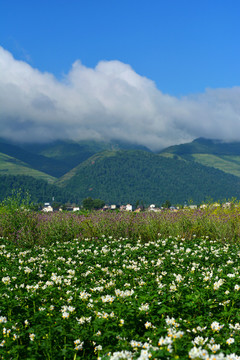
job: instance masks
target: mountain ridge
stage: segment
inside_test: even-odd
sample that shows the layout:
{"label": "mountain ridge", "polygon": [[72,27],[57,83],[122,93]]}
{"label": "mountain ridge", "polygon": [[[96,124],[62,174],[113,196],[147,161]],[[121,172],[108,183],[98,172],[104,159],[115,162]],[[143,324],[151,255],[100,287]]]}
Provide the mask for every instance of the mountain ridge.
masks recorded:
{"label": "mountain ridge", "polygon": [[[148,203],[156,202],[159,204],[167,199],[174,203],[179,203],[191,200],[200,203],[209,198],[216,200],[236,197],[240,198],[239,187],[240,175],[240,143],[228,143],[217,140],[198,138],[189,143],[172,146],[155,153],[146,148],[133,144],[117,142],[113,143],[92,141],[77,142],[73,141],[64,141],[42,144],[24,144],[8,143],[5,139],[0,139],[0,175],[8,174],[20,176],[28,174],[40,179],[46,175],[46,179],[57,187],[56,190],[61,189],[72,194],[74,199],[80,202],[87,197],[100,198],[109,203],[135,202],[139,200]],[[15,184],[9,180],[13,188]],[[48,174],[54,173],[54,177]],[[14,164],[19,167],[12,167]],[[14,183],[18,183],[16,178]]]}

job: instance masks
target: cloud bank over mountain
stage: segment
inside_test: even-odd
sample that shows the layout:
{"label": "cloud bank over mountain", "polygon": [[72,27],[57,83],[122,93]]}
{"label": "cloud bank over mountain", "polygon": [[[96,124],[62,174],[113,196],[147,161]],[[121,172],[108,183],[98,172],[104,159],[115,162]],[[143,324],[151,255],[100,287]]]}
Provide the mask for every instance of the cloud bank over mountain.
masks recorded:
{"label": "cloud bank over mountain", "polygon": [[19,141],[30,142],[42,142],[58,139],[71,139],[75,140],[90,139],[108,140],[116,139],[138,143],[155,150],[171,145],[189,141],[198,137],[214,138],[232,141],[240,139],[240,87],[224,89],[207,89],[205,93],[179,98],[165,94],[156,88],[154,82],[136,73],[129,65],[116,61],[100,61],[94,69],[85,67],[80,61],[76,61],[69,72],[60,81],[49,73],[42,73],[22,61],[15,60],[9,52],[0,47],[0,136]]}

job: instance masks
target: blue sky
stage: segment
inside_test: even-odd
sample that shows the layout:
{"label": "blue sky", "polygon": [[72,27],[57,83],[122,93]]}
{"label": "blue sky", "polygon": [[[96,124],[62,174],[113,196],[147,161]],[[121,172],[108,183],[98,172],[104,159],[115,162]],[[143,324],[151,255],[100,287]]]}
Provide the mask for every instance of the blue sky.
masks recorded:
{"label": "blue sky", "polygon": [[17,141],[47,141],[57,139],[90,139],[105,140],[118,139],[139,143],[156,150],[174,144],[188,142],[200,136],[234,141],[240,139],[240,27],[239,22],[240,4],[238,0],[22,0],[0,0],[0,135]]}
{"label": "blue sky", "polygon": [[85,66],[94,67],[101,60],[117,60],[130,65],[137,73],[155,81],[158,89],[165,93],[179,96],[193,93],[202,92],[207,88],[232,87],[240,84],[240,68],[239,64],[240,52],[240,28],[239,24],[240,2],[235,0],[132,0],[0,0],[0,45],[11,52],[16,59],[21,59],[30,63],[34,68],[52,73],[59,78],[70,70],[71,64],[79,58]]}

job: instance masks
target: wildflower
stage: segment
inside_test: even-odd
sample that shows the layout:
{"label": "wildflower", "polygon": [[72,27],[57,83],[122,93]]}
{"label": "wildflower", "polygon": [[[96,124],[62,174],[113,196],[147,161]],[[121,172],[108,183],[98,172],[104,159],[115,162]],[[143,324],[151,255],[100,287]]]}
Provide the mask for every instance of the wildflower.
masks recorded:
{"label": "wildflower", "polygon": [[11,280],[9,276],[5,277],[4,278],[3,276],[2,281],[5,285],[7,285],[11,283]]}
{"label": "wildflower", "polygon": [[208,337],[204,339],[203,337],[199,336],[198,336],[191,342],[195,345],[203,345],[208,341]]}
{"label": "wildflower", "polygon": [[212,345],[208,344],[209,349],[214,353],[220,349],[220,345],[218,344],[214,344]]}
{"label": "wildflower", "polygon": [[194,346],[189,352],[189,358],[192,359],[204,359],[208,358],[208,352],[200,347],[199,348]]}
{"label": "wildflower", "polygon": [[36,335],[34,333],[30,333],[29,335],[30,341],[34,341]]}
{"label": "wildflower", "polygon": [[131,340],[130,344],[133,348],[142,347],[142,343],[140,342],[134,341],[136,340]]}
{"label": "wildflower", "polygon": [[149,305],[147,302],[146,304],[142,304],[139,308],[140,311],[145,311],[149,310]]}
{"label": "wildflower", "polygon": [[102,298],[101,296],[102,302],[105,302],[103,303],[108,302],[112,303],[114,301],[115,297],[116,296],[105,295],[107,296],[102,296]]}
{"label": "wildflower", "polygon": [[74,341],[75,349],[76,350],[82,350],[83,348],[84,340],[82,343],[80,339],[78,339]]}
{"label": "wildflower", "polygon": [[94,349],[95,351],[96,352],[102,350],[102,345],[98,345],[97,346],[96,345]]}
{"label": "wildflower", "polygon": [[68,319],[69,317],[69,313],[65,311],[62,313],[62,318],[64,319]]}
{"label": "wildflower", "polygon": [[7,322],[7,318],[2,316],[0,316],[0,323],[6,323]]}
{"label": "wildflower", "polygon": [[220,287],[224,282],[224,280],[223,279],[219,279],[218,281],[214,283],[214,290],[218,290]]}
{"label": "wildflower", "polygon": [[226,340],[226,343],[229,345],[233,343],[234,343],[235,339],[234,341],[234,338],[230,338]]}
{"label": "wildflower", "polygon": [[214,331],[220,331],[224,326],[225,325],[220,325],[219,323],[215,321],[215,323],[214,321],[211,325],[211,329]]}
{"label": "wildflower", "polygon": [[151,327],[152,327],[152,323],[147,321],[145,324],[145,328],[147,329]]}

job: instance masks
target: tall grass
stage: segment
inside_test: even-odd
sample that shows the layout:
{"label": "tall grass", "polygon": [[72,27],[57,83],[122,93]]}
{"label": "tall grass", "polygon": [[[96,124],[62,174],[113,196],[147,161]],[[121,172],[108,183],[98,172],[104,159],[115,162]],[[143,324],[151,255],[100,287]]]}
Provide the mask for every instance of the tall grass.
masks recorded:
{"label": "tall grass", "polygon": [[200,236],[207,236],[211,239],[218,239],[224,241],[238,241],[240,238],[240,207],[236,205],[229,209],[217,208],[199,209],[195,210],[183,209],[176,212],[165,210],[158,213],[150,212],[135,213],[121,212],[106,212],[98,211],[84,214],[80,213],[68,213],[62,212],[46,213],[30,211],[26,206],[14,206],[5,203],[0,209],[0,236],[6,238],[20,246],[30,247],[36,245],[44,245],[51,244],[57,241],[69,241],[75,238],[93,238],[96,240],[103,235],[136,239],[141,238],[143,242],[157,239],[160,233],[163,236],[179,236],[189,239]]}

